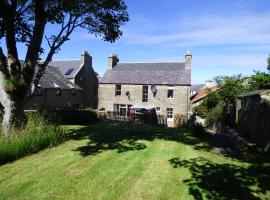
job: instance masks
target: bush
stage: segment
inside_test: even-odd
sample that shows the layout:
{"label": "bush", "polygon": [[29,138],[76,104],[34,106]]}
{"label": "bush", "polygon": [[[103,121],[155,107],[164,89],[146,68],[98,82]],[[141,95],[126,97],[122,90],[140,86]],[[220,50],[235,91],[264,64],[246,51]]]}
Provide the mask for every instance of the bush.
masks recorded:
{"label": "bush", "polygon": [[205,133],[206,131],[205,127],[201,124],[199,123],[195,123],[197,122],[193,123],[190,127],[190,128],[193,133],[197,135],[201,135]]}
{"label": "bush", "polygon": [[226,113],[225,106],[223,103],[219,103],[218,105],[209,112],[207,114],[205,119],[205,123],[206,127],[211,128],[213,128],[214,125],[218,124],[218,122],[223,122],[226,117]]}
{"label": "bush", "polygon": [[60,119],[60,123],[65,124],[75,124],[79,125],[88,124],[92,123],[98,120],[97,114],[96,111],[90,108],[86,109],[74,110],[68,110],[54,111],[54,116],[55,114],[56,118]]}
{"label": "bush", "polygon": [[65,134],[64,129],[55,124],[50,123],[49,120],[51,118],[45,118],[43,114],[37,113],[30,113],[32,114],[27,114],[28,120],[27,126],[19,130],[15,130],[8,136],[0,135],[0,165],[8,162],[13,161],[19,158],[30,154],[35,153],[45,148],[57,145],[65,140]]}

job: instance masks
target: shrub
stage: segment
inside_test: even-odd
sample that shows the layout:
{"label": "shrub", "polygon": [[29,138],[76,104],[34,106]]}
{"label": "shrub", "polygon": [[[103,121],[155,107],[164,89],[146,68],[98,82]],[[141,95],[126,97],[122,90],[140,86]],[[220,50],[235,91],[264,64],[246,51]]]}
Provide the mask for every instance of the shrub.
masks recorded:
{"label": "shrub", "polygon": [[28,120],[27,126],[19,130],[15,130],[8,136],[0,135],[0,164],[3,164],[7,162],[13,161],[19,158],[30,154],[35,153],[45,148],[53,146],[59,144],[65,140],[65,134],[64,129],[59,126],[55,124],[50,123],[48,118],[45,118],[43,114],[37,113],[30,113],[32,114],[27,114]]}
{"label": "shrub", "polygon": [[98,120],[98,119],[96,111],[90,108],[86,108],[88,109],[69,110],[54,111],[54,115],[59,119],[62,124],[76,124],[80,125],[85,124],[89,124],[94,122]]}
{"label": "shrub", "polygon": [[193,133],[197,135],[201,135],[205,133],[206,131],[205,127],[201,124],[200,123],[196,123],[196,122],[192,124],[191,124],[190,128]]}

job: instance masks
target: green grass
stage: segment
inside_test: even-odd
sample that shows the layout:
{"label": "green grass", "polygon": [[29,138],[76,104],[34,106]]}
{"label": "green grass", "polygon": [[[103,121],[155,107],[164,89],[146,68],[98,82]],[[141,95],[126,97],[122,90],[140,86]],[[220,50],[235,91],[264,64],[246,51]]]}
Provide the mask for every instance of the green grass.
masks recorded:
{"label": "green grass", "polygon": [[227,153],[221,155],[212,150],[212,144],[208,142],[206,138],[195,136],[187,130],[164,129],[151,126],[100,122],[89,127],[83,126],[67,126],[69,140],[61,145],[47,149],[35,154],[4,165],[0,166],[0,199],[106,199],[185,199],[266,199],[270,199],[270,163],[263,154],[244,154],[240,156],[235,156]]}
{"label": "green grass", "polygon": [[13,161],[24,156],[32,154],[37,152],[43,149],[57,145],[65,140],[65,134],[64,129],[60,127],[60,125],[55,124],[51,123],[49,117],[45,119],[40,113],[32,113],[28,115],[28,120],[26,126],[22,128],[17,129],[13,128],[8,136],[3,135],[0,130],[0,165],[8,162]]}

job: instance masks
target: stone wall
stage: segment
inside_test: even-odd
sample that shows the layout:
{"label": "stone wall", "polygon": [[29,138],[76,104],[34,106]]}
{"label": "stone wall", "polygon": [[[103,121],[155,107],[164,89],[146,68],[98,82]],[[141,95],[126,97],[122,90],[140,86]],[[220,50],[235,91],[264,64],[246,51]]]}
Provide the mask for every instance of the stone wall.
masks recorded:
{"label": "stone wall", "polygon": [[62,91],[60,96],[56,95],[56,93],[57,89],[43,89],[43,95],[33,95],[31,99],[26,103],[25,108],[26,109],[46,108],[52,109],[57,108],[66,108],[70,107],[77,108],[83,105],[83,95],[82,90],[77,90],[76,89],[74,97],[72,94],[72,90],[64,89]]}
{"label": "stone wall", "polygon": [[82,67],[78,73],[75,77],[73,82],[79,86],[83,89],[84,99],[84,105],[94,107],[92,108],[97,108],[97,104],[98,96],[97,98],[98,92],[98,79],[95,72],[92,67],[92,57],[85,51],[81,57],[81,59]]}
{"label": "stone wall", "polygon": [[[179,114],[183,114],[187,115],[190,111],[190,100],[189,102],[190,94],[190,86],[174,86],[174,99],[168,99],[167,97],[168,87],[172,86],[160,85],[156,85],[157,91],[155,97],[150,89],[151,85],[148,85],[148,102],[142,102],[142,89],[143,85],[121,85],[121,96],[115,96],[115,84],[100,84],[99,86],[98,105],[99,109],[105,109],[105,111],[114,111],[114,104],[140,105],[151,107],[160,107],[160,112],[156,113],[162,115],[167,115],[167,108],[173,108],[173,115]],[[174,126],[174,121],[169,119],[168,124],[169,128],[170,127]],[[126,92],[129,92],[130,96],[126,95]]]}
{"label": "stone wall", "polygon": [[265,150],[268,151],[270,150],[270,90],[264,90],[260,91],[256,91],[246,94],[240,96],[237,101],[236,120],[237,125],[240,132],[243,137],[249,138]]}

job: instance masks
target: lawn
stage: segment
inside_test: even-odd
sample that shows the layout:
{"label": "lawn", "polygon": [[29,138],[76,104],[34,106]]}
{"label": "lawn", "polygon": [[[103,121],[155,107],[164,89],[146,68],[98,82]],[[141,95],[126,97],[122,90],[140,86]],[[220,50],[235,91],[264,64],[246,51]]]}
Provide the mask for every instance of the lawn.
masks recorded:
{"label": "lawn", "polygon": [[35,154],[4,165],[0,166],[0,199],[113,199],[185,199],[270,199],[270,163],[266,156],[258,153],[240,155],[225,149],[214,142],[207,137],[195,135],[187,130],[164,129],[153,126],[102,122],[89,126],[67,126],[69,141],[55,147],[47,149]]}

